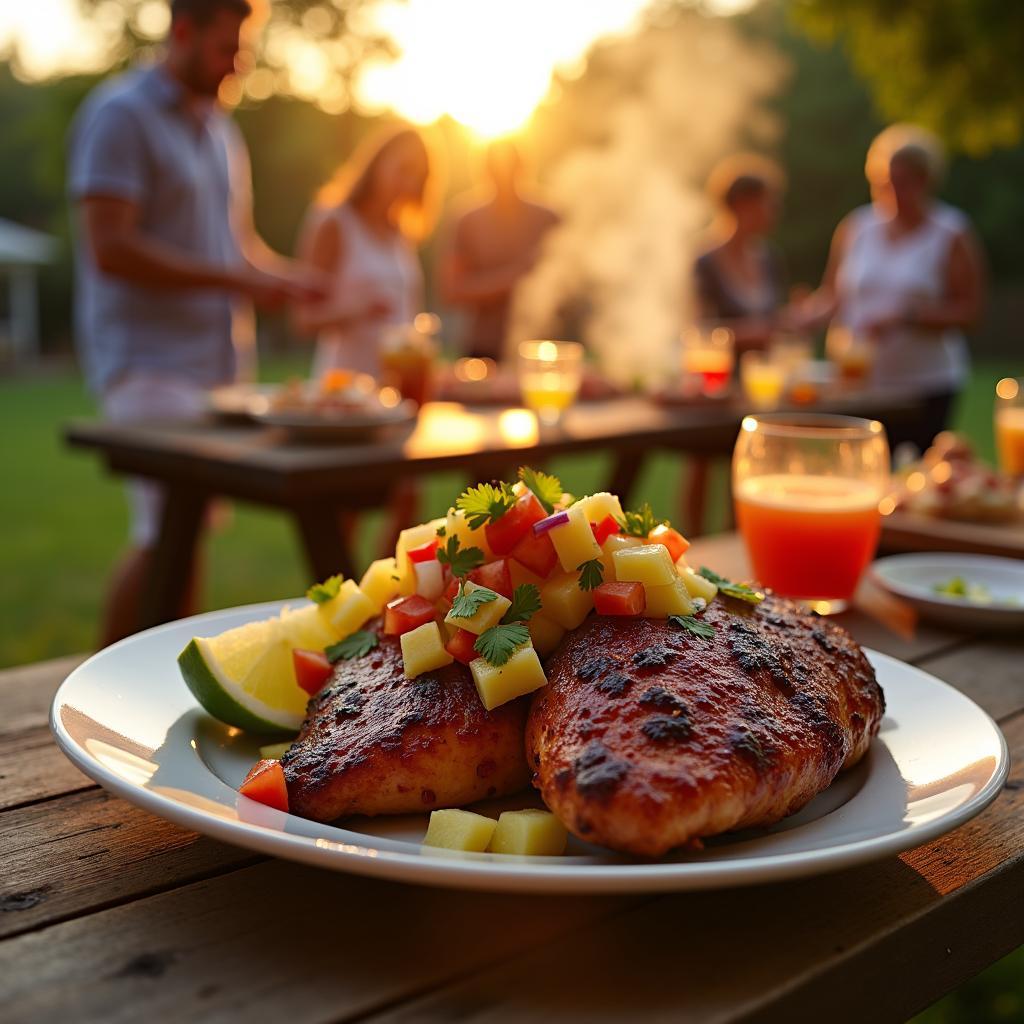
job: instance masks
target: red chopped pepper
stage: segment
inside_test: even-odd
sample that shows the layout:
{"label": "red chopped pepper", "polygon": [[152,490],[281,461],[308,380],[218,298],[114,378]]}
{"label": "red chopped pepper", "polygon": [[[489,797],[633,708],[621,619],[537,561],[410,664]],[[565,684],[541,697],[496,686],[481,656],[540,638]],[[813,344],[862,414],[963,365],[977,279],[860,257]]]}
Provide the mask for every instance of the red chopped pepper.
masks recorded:
{"label": "red chopped pepper", "polygon": [[257,762],[239,788],[239,793],[255,801],[285,812],[289,810],[288,794],[283,767],[277,759],[264,759]]}
{"label": "red chopped pepper", "polygon": [[638,582],[609,582],[601,584],[593,590],[594,607],[598,614],[612,616],[636,616],[642,614],[646,606],[646,599],[643,585]]}

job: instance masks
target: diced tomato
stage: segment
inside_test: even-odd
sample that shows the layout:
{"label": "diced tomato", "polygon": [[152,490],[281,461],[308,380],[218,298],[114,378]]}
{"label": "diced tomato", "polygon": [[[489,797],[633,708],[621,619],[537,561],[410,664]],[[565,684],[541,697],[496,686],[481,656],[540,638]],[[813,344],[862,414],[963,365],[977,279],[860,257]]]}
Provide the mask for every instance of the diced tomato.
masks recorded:
{"label": "diced tomato", "polygon": [[516,545],[510,554],[513,559],[539,577],[546,578],[557,564],[558,557],[549,535],[545,533],[539,536],[534,535],[533,530],[528,530],[521,540]]}
{"label": "diced tomato", "polygon": [[317,693],[331,677],[333,670],[332,666],[323,652],[300,649],[294,649],[293,654],[293,663],[297,682],[300,688],[311,695]]}
{"label": "diced tomato", "polygon": [[483,565],[471,571],[468,575],[469,580],[481,586],[486,587],[511,600],[513,591],[507,560],[503,558]]}
{"label": "diced tomato", "polygon": [[289,810],[288,792],[283,768],[280,762],[274,759],[264,759],[257,762],[239,788],[239,793],[255,801],[285,812]]}
{"label": "diced tomato", "polygon": [[450,604],[454,602],[461,584],[461,580],[453,576],[447,584],[442,596],[442,600],[446,601]]}
{"label": "diced tomato", "polygon": [[440,545],[440,538],[436,537],[430,541],[417,547],[408,549],[407,554],[411,562],[418,563],[429,561],[436,557],[436,552]]}
{"label": "diced tomato", "polygon": [[480,656],[474,646],[478,638],[476,634],[464,629],[459,629],[451,638],[446,645],[446,650],[459,662],[466,665]]}
{"label": "diced tomato", "polygon": [[668,549],[672,561],[676,562],[686,551],[690,545],[689,541],[674,529],[666,525],[662,524],[649,531],[648,541],[652,543],[660,543]]}
{"label": "diced tomato", "polygon": [[546,518],[546,514],[538,499],[532,492],[527,491],[516,501],[515,505],[494,522],[488,523],[485,527],[485,537],[490,548],[497,555],[509,555],[518,542],[534,523]]}
{"label": "diced tomato", "polygon": [[385,610],[384,633],[390,635],[401,635],[426,623],[435,619],[436,611],[433,603],[420,595],[415,594],[404,598],[397,598],[387,604]]}
{"label": "diced tomato", "polygon": [[595,609],[598,614],[613,616],[634,616],[642,614],[646,605],[645,594],[643,584],[636,582],[609,582],[601,584],[592,591]]}
{"label": "diced tomato", "polygon": [[613,516],[609,514],[598,523],[590,525],[596,541],[599,546],[610,536],[621,532],[621,528]]}

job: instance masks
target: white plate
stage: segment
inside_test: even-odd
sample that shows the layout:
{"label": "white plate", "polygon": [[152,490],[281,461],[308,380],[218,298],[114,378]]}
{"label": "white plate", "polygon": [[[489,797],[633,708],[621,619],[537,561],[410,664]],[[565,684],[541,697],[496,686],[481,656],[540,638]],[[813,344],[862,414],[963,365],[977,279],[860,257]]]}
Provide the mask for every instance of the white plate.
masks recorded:
{"label": "white plate", "polygon": [[[912,604],[924,617],[964,630],[978,629],[997,630],[1024,627],[1024,561],[993,556],[949,553],[915,553],[886,557],[875,562],[871,568],[872,575],[881,586]],[[934,587],[958,576],[964,578],[968,583],[985,586],[994,598],[990,605],[936,593]]]}
{"label": "white plate", "polygon": [[[629,858],[571,839],[566,857],[525,858],[488,854],[464,854],[421,848],[427,815],[349,820],[344,828],[319,824],[260,805],[234,792],[256,758],[258,741],[213,720],[201,710],[179,676],[175,657],[193,635],[208,635],[278,612],[281,602],[206,614],[152,629],[101,651],[73,672],[55,694],[50,723],[59,745],[77,766],[103,786],[152,813],[193,830],[261,852],[334,869],[416,883],[487,890],[582,892],[681,890],[735,886],[823,872],[898,853],[940,836],[980,812],[998,793],[1008,771],[1008,753],[1002,734],[984,711],[946,683],[882,654],[868,652],[886,694],[888,708],[880,733],[863,762],[796,815],[765,831],[738,834],[711,841],[705,851],[680,853],[653,862]],[[522,795],[491,806],[521,807],[534,800]]]}

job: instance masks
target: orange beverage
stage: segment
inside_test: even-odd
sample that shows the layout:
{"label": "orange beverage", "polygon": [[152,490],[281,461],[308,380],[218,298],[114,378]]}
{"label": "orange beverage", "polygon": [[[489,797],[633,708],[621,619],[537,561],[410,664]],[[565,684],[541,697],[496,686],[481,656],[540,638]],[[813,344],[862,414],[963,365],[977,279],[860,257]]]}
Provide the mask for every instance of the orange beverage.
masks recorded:
{"label": "orange beverage", "polygon": [[997,383],[996,390],[995,431],[1000,467],[1007,474],[1013,476],[1024,476],[1024,388],[1020,388],[1022,382],[1011,378],[1004,378]]}
{"label": "orange beverage", "polygon": [[759,583],[783,595],[813,601],[842,601],[851,598],[862,574],[876,550],[880,529],[877,488],[871,483],[843,477],[787,474],[774,474],[748,478],[740,483],[735,494],[736,515]]}

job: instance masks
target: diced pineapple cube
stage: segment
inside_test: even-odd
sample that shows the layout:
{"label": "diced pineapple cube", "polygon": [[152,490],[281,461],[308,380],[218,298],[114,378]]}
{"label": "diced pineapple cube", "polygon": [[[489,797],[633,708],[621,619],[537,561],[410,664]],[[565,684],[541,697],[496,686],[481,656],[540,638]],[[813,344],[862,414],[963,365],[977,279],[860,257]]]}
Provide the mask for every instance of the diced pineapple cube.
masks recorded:
{"label": "diced pineapple cube", "polygon": [[497,824],[494,819],[460,809],[441,809],[432,811],[423,845],[437,848],[475,852],[483,852],[487,849]]}
{"label": "diced pineapple cube", "polygon": [[435,538],[439,527],[446,525],[446,518],[440,518],[405,529],[400,532],[396,548],[396,559],[400,577],[411,571],[411,565],[407,552],[411,549],[427,543]]}
{"label": "diced pineapple cube", "polygon": [[565,851],[568,835],[566,827],[550,812],[537,809],[524,809],[517,811],[509,811],[501,813],[490,841],[489,851],[494,853],[531,856],[561,856]]}
{"label": "diced pineapple cube", "polygon": [[615,534],[606,538],[601,547],[602,552],[600,559],[604,570],[603,582],[615,582],[617,578],[614,565],[614,553],[619,550],[641,545],[643,541],[639,538],[622,534]]}
{"label": "diced pineapple cube", "polygon": [[453,508],[449,510],[445,522],[445,539],[454,536],[458,538],[460,548],[478,547],[484,554],[485,559],[489,560],[494,556],[486,540],[485,527],[481,526],[476,529],[471,529],[466,519],[464,512]]}
{"label": "diced pineapple cube", "polygon": [[552,528],[548,533],[563,569],[569,571],[576,569],[584,562],[597,558],[601,555],[601,550],[594,536],[584,510],[577,504],[566,510],[569,518],[567,522]]}
{"label": "diced pineapple cube", "polygon": [[323,610],[327,605],[310,604],[296,609],[286,607],[281,614],[282,633],[291,647],[309,650],[322,650],[340,639]]}
{"label": "diced pineapple cube", "polygon": [[661,586],[651,586],[645,585],[646,607],[644,615],[649,618],[665,618],[669,615],[693,615],[694,606],[683,580],[677,576],[670,584]]}
{"label": "diced pineapple cube", "polygon": [[522,565],[516,559],[508,558],[507,563],[510,577],[513,588],[520,585],[527,584],[532,584],[539,587],[543,584],[543,578],[538,576]]}
{"label": "diced pineapple cube", "polygon": [[718,588],[716,584],[702,576],[698,575],[691,568],[687,568],[679,574],[691,598],[701,598],[709,604],[717,594]]}
{"label": "diced pineapple cube", "polygon": [[581,590],[579,586],[579,573],[571,572],[553,576],[541,587],[541,600],[544,613],[565,629],[573,629],[580,625],[593,607],[593,597],[590,591]]}
{"label": "diced pineapple cube", "polygon": [[483,658],[474,659],[469,666],[478,694],[485,709],[489,711],[518,697],[536,690],[546,685],[547,680],[536,651],[528,642],[517,649],[503,666],[494,666]]}
{"label": "diced pineapple cube", "polygon": [[584,512],[588,521],[592,523],[599,523],[609,515],[619,519],[623,519],[623,511],[619,498],[609,492],[598,492],[582,498],[576,503],[576,507],[580,507]]}
{"label": "diced pineapple cube", "polygon": [[617,582],[641,582],[647,587],[656,587],[669,585],[679,577],[666,547],[660,544],[642,544],[638,546],[625,548],[616,552],[613,557]]}
{"label": "diced pineapple cube", "polygon": [[346,637],[360,628],[375,613],[374,604],[353,580],[346,580],[341,585],[338,595],[320,607],[321,614],[325,617],[338,637]]}
{"label": "diced pineapple cube", "polygon": [[400,640],[405,676],[410,679],[429,671],[443,667],[452,663],[454,659],[445,648],[437,621],[431,621],[400,635]]}
{"label": "diced pineapple cube", "polygon": [[395,558],[384,558],[371,563],[361,579],[359,586],[363,593],[369,598],[374,610],[374,614],[380,614],[387,602],[401,593],[400,586],[401,582]]}
{"label": "diced pineapple cube", "polygon": [[560,642],[565,633],[565,629],[550,617],[541,613],[535,613],[528,622],[527,626],[534,647],[540,657],[544,658],[553,652]]}
{"label": "diced pineapple cube", "polygon": [[259,747],[260,759],[270,759],[279,760],[283,755],[293,745],[291,740],[267,745]]}
{"label": "diced pineapple cube", "polygon": [[[512,603],[502,595],[497,595],[495,599],[482,604],[473,615],[469,617],[454,616],[454,607],[445,617],[445,622],[479,635],[492,626],[497,624]],[[478,589],[486,589],[468,580],[465,584],[465,592],[470,593]]]}

